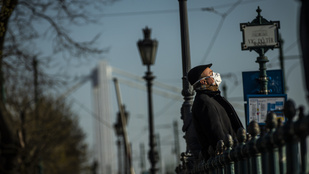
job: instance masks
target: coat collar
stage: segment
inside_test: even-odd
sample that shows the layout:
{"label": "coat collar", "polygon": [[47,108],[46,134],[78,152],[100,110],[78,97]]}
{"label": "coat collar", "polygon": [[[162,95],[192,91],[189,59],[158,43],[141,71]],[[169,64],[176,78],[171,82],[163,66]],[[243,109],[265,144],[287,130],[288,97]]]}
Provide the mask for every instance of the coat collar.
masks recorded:
{"label": "coat collar", "polygon": [[218,89],[218,91],[202,90],[196,90],[197,94],[204,94],[208,95],[212,97],[214,97],[219,95],[219,97],[221,93]]}

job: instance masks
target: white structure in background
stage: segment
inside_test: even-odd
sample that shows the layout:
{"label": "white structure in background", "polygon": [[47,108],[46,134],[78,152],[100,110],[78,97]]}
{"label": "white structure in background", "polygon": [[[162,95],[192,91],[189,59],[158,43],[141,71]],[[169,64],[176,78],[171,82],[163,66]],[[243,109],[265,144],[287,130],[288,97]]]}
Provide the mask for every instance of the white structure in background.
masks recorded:
{"label": "white structure in background", "polygon": [[100,62],[98,67],[93,70],[92,86],[94,113],[97,117],[94,124],[95,128],[95,159],[97,159],[98,164],[97,173],[100,174],[111,174],[115,173],[114,170],[115,161],[114,149],[113,149],[115,141],[113,139],[113,129],[111,119],[111,100],[110,92],[111,72],[111,68],[105,61]]}
{"label": "white structure in background", "polygon": [[[114,133],[113,122],[116,120],[111,120],[111,118],[115,118],[112,113],[112,108],[111,93],[110,86],[112,82],[112,75],[122,76],[122,78],[117,78],[120,82],[128,85],[129,86],[143,90],[146,90],[146,86],[139,83],[144,83],[142,77],[129,73],[113,67],[109,66],[107,62],[103,61],[93,70],[91,75],[92,85],[93,104],[92,102],[95,117],[94,122],[95,140],[94,149],[94,157],[97,162],[98,166],[97,170],[97,174],[123,174],[127,172],[125,168],[116,169],[117,160],[120,165],[124,167],[126,162],[124,158],[125,154],[124,149],[124,144],[123,139],[120,143],[120,148],[118,152],[118,161],[116,158],[115,152],[116,142],[114,139]],[[181,89],[174,87],[155,81],[153,85],[166,90],[153,89],[154,93],[162,96],[174,99],[182,100],[182,98],[179,94],[181,91]],[[80,83],[83,84],[84,80]],[[170,92],[165,91],[167,90]]]}

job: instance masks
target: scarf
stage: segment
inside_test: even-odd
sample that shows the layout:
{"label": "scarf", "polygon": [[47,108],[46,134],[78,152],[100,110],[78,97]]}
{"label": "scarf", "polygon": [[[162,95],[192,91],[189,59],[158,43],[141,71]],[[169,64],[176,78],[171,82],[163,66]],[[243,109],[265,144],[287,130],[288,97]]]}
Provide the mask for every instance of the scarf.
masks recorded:
{"label": "scarf", "polygon": [[218,91],[219,90],[219,86],[217,85],[200,85],[194,89],[196,90],[199,91],[197,90],[204,91],[202,90],[214,91]]}

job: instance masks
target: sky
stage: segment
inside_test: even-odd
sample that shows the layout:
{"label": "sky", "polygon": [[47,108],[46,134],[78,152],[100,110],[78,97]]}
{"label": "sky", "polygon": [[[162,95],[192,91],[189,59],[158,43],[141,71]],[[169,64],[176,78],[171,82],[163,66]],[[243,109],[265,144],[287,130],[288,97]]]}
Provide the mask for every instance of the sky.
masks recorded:
{"label": "sky", "polygon": [[[111,67],[127,73],[122,74],[112,73],[113,77],[119,78],[122,101],[129,113],[130,117],[127,129],[133,152],[133,162],[136,173],[139,173],[140,155],[140,143],[144,143],[147,155],[148,149],[148,120],[146,84],[142,79],[148,67],[143,66],[141,60],[136,43],[140,39],[144,39],[142,30],[146,26],[152,30],[151,37],[157,40],[159,44],[155,63],[150,69],[156,77],[155,80],[159,86],[154,85],[153,101],[155,133],[160,135],[161,155],[165,162],[176,162],[176,157],[172,152],[174,145],[173,121],[177,121],[179,130],[180,152],[184,152],[186,147],[181,128],[183,124],[180,118],[180,109],[183,102],[180,91],[182,87],[182,64],[179,7],[179,2],[175,0],[123,0],[103,7],[103,15],[100,19],[100,24],[86,26],[74,29],[72,35],[81,40],[88,40],[100,32],[101,36],[98,40],[98,46],[102,48],[108,48],[108,52],[102,56],[102,61],[106,61]],[[192,67],[202,64],[213,63],[212,69],[222,75],[231,73],[231,76],[221,78],[227,85],[227,97],[234,107],[243,123],[245,122],[243,99],[243,93],[242,72],[249,71],[258,71],[259,65],[255,62],[258,55],[255,51],[241,51],[242,33],[240,29],[240,23],[251,22],[257,15],[256,8],[261,7],[261,16],[270,21],[280,21],[280,27],[279,31],[284,41],[283,48],[285,59],[284,66],[287,88],[287,95],[289,99],[293,99],[297,106],[301,105],[308,106],[305,96],[298,37],[299,13],[300,2],[293,0],[244,0],[236,5],[232,5],[237,1],[225,0],[216,1],[212,0],[187,0],[191,65]],[[73,103],[74,110],[78,113],[81,126],[87,136],[86,141],[91,149],[95,141],[94,118],[90,111],[93,109],[92,102],[91,84],[89,81],[72,93],[67,99]],[[90,57],[88,62],[77,68],[72,68],[70,72],[75,75],[87,75],[98,65],[99,61],[91,61]],[[267,64],[268,70],[280,69],[278,56],[280,49],[268,50],[265,55],[270,60]],[[116,100],[114,86],[111,80],[111,91],[112,105],[111,126],[116,120],[115,116],[118,110]],[[175,90],[167,90],[162,88],[162,84],[172,86]],[[146,156],[146,168],[149,169],[149,161]],[[213,10],[201,10],[207,8],[212,6]],[[154,90],[161,90],[160,94]]]}

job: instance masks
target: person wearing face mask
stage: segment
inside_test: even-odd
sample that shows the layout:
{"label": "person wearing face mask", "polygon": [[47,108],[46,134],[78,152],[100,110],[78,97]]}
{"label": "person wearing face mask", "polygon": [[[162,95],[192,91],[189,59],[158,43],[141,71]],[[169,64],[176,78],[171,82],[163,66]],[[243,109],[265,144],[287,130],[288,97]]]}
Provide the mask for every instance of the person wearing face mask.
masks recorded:
{"label": "person wearing face mask", "polygon": [[201,152],[205,160],[206,160],[211,156],[207,153],[210,145],[215,150],[216,145],[219,140],[224,140],[225,136],[229,134],[234,138],[236,138],[236,133],[239,128],[244,128],[238,116],[233,107],[225,98],[221,96],[219,86],[222,80],[219,73],[215,73],[210,68],[213,64],[207,64],[194,67],[188,73],[187,77],[189,82],[193,87],[196,93],[194,101],[192,107],[192,117],[197,136],[201,146],[202,147]]}

